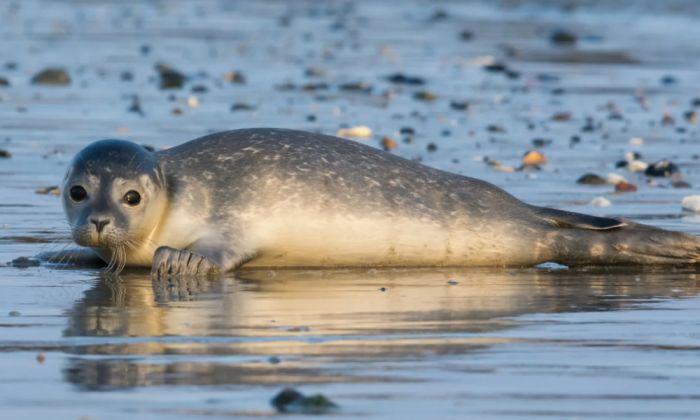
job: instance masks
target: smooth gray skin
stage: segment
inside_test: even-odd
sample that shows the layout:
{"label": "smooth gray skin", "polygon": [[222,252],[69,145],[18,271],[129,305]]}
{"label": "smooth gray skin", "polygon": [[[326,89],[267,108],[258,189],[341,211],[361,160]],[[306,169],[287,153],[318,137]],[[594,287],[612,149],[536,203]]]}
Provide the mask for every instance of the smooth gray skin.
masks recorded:
{"label": "smooth gray skin", "polygon": [[[311,209],[319,214],[371,215],[379,220],[393,220],[398,217],[425,221],[474,236],[475,245],[451,259],[447,265],[531,265],[546,261],[554,261],[569,265],[592,264],[695,264],[700,257],[700,242],[695,237],[622,220],[597,217],[532,206],[525,204],[494,185],[475,179],[434,169],[355,142],[330,136],[292,130],[260,128],[236,130],[212,134],[154,154],[155,168],[150,168],[151,157],[145,158],[149,173],[162,174],[164,187],[167,191],[168,211],[185,210],[215,233],[195,238],[183,249],[165,244],[156,249],[151,269],[155,275],[162,276],[231,270],[259,257],[258,250],[249,244],[247,226],[237,215],[278,205],[293,196],[291,205]],[[480,252],[489,253],[491,259],[478,259]],[[280,181],[272,187],[268,186],[270,180]],[[492,249],[507,244],[504,250]],[[358,260],[355,265],[367,265]]]}

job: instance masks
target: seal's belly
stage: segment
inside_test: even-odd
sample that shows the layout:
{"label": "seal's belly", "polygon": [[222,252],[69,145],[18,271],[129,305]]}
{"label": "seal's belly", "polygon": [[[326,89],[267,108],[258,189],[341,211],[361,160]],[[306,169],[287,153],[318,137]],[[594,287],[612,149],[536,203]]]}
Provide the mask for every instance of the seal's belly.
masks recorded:
{"label": "seal's belly", "polygon": [[480,231],[461,228],[452,228],[436,221],[401,217],[386,217],[310,214],[303,213],[265,218],[262,223],[246,224],[246,236],[250,235],[249,240],[254,241],[253,247],[257,249],[257,256],[246,264],[247,267],[312,267],[367,266],[425,266],[448,265],[497,265],[513,248],[500,240],[503,236],[489,231],[487,226],[478,227]]}

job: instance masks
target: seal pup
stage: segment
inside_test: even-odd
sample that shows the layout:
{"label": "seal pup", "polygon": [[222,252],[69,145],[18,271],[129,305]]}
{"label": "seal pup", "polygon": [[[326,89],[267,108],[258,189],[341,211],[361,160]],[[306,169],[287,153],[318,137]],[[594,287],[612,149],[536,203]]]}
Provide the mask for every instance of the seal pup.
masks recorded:
{"label": "seal pup", "polygon": [[62,203],[76,243],[91,248],[117,272],[125,266],[149,266],[156,276],[178,276],[232,270],[244,264],[255,267],[444,266],[528,266],[548,261],[571,265],[628,264],[688,264],[700,262],[700,240],[688,234],[663,230],[621,219],[605,218],[528,205],[488,182],[434,169],[346,139],[294,130],[260,128],[229,131],[208,135],[163,151],[152,152],[134,143],[121,140],[101,140],[86,147],[72,159],[62,186]]}

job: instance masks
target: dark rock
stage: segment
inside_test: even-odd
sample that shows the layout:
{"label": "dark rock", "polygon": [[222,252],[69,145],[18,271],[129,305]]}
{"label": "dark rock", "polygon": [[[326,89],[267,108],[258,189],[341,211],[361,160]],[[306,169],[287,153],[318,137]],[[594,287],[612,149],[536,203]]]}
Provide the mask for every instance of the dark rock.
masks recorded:
{"label": "dark rock", "polygon": [[36,259],[28,257],[20,257],[11,261],[10,265],[17,268],[22,268],[35,267],[40,265],[40,261]]}
{"label": "dark rock", "polygon": [[328,90],[331,87],[326,83],[308,83],[301,86],[301,90],[308,91]]}
{"label": "dark rock", "polygon": [[677,181],[673,181],[671,184],[673,188],[684,189],[692,188],[691,184],[688,183],[688,182],[681,180],[675,180]]}
{"label": "dark rock", "polygon": [[436,144],[434,143],[429,143],[426,148],[427,151],[429,152],[433,152],[437,151],[438,148]]}
{"label": "dark rock", "polygon": [[680,173],[678,166],[669,160],[663,159],[652,164],[648,166],[645,171],[645,175],[653,177],[669,177]]}
{"label": "dark rock", "polygon": [[10,84],[9,80],[3,77],[0,77],[0,87],[6,87],[10,86]]}
{"label": "dark rock", "polygon": [[155,147],[151,145],[145,144],[141,144],[142,147],[147,150],[151,152],[155,152]]}
{"label": "dark rock", "polygon": [[306,120],[309,122],[314,122],[318,119],[317,118],[315,115],[311,114],[312,115],[307,115]]}
{"label": "dark rock", "polygon": [[151,47],[148,45],[143,45],[140,47],[140,51],[142,55],[148,55],[151,51]]}
{"label": "dark rock", "polygon": [[694,98],[691,102],[691,106],[696,107],[700,107],[700,98]]}
{"label": "dark rock", "polygon": [[207,86],[201,84],[197,84],[197,85],[192,86],[190,90],[193,93],[197,93],[201,94],[206,93],[210,90],[209,89]]}
{"label": "dark rock", "polygon": [[11,158],[12,155],[11,154],[8,150],[2,149],[0,149],[0,158],[5,158],[3,159]]}
{"label": "dark rock", "polygon": [[413,97],[417,100],[430,102],[436,100],[437,96],[433,93],[429,91],[422,91],[414,93]]}
{"label": "dark rock", "polygon": [[555,44],[560,45],[572,45],[577,43],[578,37],[574,34],[566,30],[562,29],[558,29],[553,32],[550,36],[550,41]]}
{"label": "dark rock", "polygon": [[9,61],[4,64],[4,68],[9,71],[13,71],[17,69],[18,68],[18,64],[15,62]]}
{"label": "dark rock", "polygon": [[504,133],[506,132],[505,128],[499,125],[492,124],[487,126],[487,131],[493,133]]}
{"label": "dark rock", "polygon": [[465,101],[458,101],[452,100],[450,103],[450,107],[455,110],[462,111],[467,110],[469,107],[469,102]]}
{"label": "dark rock", "polygon": [[504,73],[508,71],[509,70],[506,64],[498,62],[496,62],[491,64],[483,66],[483,69],[488,72],[497,73]]}
{"label": "dark rock", "polygon": [[139,97],[137,95],[133,95],[131,105],[129,106],[128,111],[131,112],[136,113],[142,116],[146,115],[145,114],[142,109]]}
{"label": "dark rock", "polygon": [[364,93],[371,93],[373,88],[372,86],[364,82],[350,82],[348,83],[344,83],[339,85],[339,89],[344,91],[348,91]]}
{"label": "dark rock", "polygon": [[660,79],[660,83],[664,85],[670,85],[677,84],[678,82],[677,78],[675,76],[671,75],[665,75]]}
{"label": "dark rock", "polygon": [[181,89],[186,81],[186,77],[184,74],[177,70],[164,63],[156,63],[155,68],[158,73],[160,82],[159,83],[160,89]]}
{"label": "dark rock", "polygon": [[318,394],[307,397],[298,391],[292,388],[285,388],[276,395],[271,401],[271,405],[280,413],[309,414],[326,414],[338,409],[337,405],[322,394]]}
{"label": "dark rock", "polygon": [[459,39],[463,41],[469,41],[473,40],[474,36],[473,32],[472,32],[468,30],[462,30],[459,35]]}
{"label": "dark rock", "polygon": [[387,78],[385,79],[390,82],[395,84],[414,85],[425,85],[425,81],[422,77],[412,76],[406,75],[402,73],[396,73],[385,77]]}
{"label": "dark rock", "polygon": [[71,84],[71,79],[67,71],[61,68],[47,68],[32,76],[31,83],[37,85],[64,86]]}
{"label": "dark rock", "polygon": [[549,139],[537,138],[532,140],[532,143],[534,147],[540,148],[545,147],[553,143],[552,139]]}
{"label": "dark rock", "polygon": [[441,21],[445,20],[449,17],[448,13],[444,10],[439,9],[434,11],[430,19],[430,20],[435,21]]}
{"label": "dark rock", "polygon": [[245,84],[247,79],[243,73],[239,71],[230,71],[226,73],[225,72],[224,79],[225,80],[231,83],[238,84]]}
{"label": "dark rock", "polygon": [[132,81],[134,77],[132,72],[128,71],[123,71],[120,75],[120,79],[123,81]]}
{"label": "dark rock", "polygon": [[413,136],[415,135],[415,131],[413,128],[409,127],[402,127],[400,130],[400,134],[405,135]]}
{"label": "dark rock", "polygon": [[254,106],[249,104],[243,103],[238,102],[231,105],[231,109],[230,107],[231,112],[244,111],[255,111],[257,108]]}
{"label": "dark rock", "polygon": [[579,178],[576,183],[580,184],[589,185],[603,185],[607,184],[607,180],[595,174],[591,173],[586,173]]}

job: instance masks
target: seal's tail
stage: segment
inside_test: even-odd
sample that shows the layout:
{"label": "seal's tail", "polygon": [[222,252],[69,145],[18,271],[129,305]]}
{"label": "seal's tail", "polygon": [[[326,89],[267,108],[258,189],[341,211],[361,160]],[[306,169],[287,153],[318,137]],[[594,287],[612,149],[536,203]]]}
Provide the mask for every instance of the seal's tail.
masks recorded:
{"label": "seal's tail", "polygon": [[664,264],[677,265],[700,264],[700,239],[688,234],[666,230],[621,219],[603,218],[551,209],[537,209],[538,215],[557,228],[549,238],[549,247],[552,251],[552,260],[568,265],[627,264],[660,265]]}

